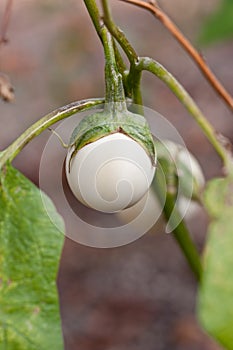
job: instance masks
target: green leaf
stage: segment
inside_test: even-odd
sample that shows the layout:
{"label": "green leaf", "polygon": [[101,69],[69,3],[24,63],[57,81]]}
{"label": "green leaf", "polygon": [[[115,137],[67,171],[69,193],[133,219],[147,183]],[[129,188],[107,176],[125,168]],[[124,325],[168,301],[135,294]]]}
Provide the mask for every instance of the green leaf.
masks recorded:
{"label": "green leaf", "polygon": [[201,30],[201,33],[199,39],[200,44],[209,44],[223,39],[227,39],[233,36],[233,0],[222,0],[221,4],[216,12],[206,20]]}
{"label": "green leaf", "polygon": [[[34,350],[63,349],[63,344],[59,311],[58,296],[56,285],[56,278],[64,237],[62,233],[64,231],[63,222],[49,198],[19,172],[11,166],[6,166],[0,173],[0,350]],[[46,202],[46,207],[50,211],[48,215],[42,201]],[[49,216],[51,217],[56,226],[51,221]]]}
{"label": "green leaf", "polygon": [[224,179],[216,179],[211,181],[206,188],[204,199],[205,205],[212,219],[209,226],[207,242],[204,257],[204,271],[199,291],[198,308],[198,313],[200,321],[204,328],[227,349],[233,350],[233,252],[233,181],[232,176]]}

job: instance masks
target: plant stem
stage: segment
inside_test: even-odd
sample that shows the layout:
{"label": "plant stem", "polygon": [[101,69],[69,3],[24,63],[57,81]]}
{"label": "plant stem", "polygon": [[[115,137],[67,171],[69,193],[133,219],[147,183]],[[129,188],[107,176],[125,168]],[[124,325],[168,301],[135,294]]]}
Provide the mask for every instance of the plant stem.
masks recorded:
{"label": "plant stem", "polygon": [[25,131],[9,146],[5,150],[0,153],[0,170],[4,164],[8,161],[12,161],[23,148],[34,138],[40,134],[46,129],[57,122],[70,116],[76,113],[89,109],[93,107],[104,103],[104,99],[89,99],[83,100],[69,104],[60,108],[59,108],[45,116],[32,125]]}
{"label": "plant stem", "polygon": [[190,42],[178,28],[174,23],[162,9],[156,4],[148,3],[144,1],[138,0],[120,0],[126,3],[130,3],[145,9],[149,10],[170,32],[177,40],[191,57],[197,65],[206,78],[215,90],[222,98],[233,111],[233,98],[224,87],[214,74],[206,63],[203,57],[193,46]]}
{"label": "plant stem", "polygon": [[[105,73],[106,91],[106,95],[105,102],[110,105],[114,104],[110,108],[120,107],[121,108],[126,109],[126,105],[124,91],[123,86],[122,77],[118,70],[116,62],[114,49],[113,40],[111,35],[105,26],[102,27],[101,34],[102,40],[104,48],[105,56]],[[121,104],[121,107],[118,105]]]}
{"label": "plant stem", "polygon": [[133,64],[137,61],[138,57],[133,47],[132,47],[122,31],[117,27],[112,19],[110,10],[108,4],[108,0],[102,0],[102,5],[104,13],[104,22],[110,32],[116,39],[119,43],[125,52],[130,63]]}
{"label": "plant stem", "polygon": [[188,262],[193,272],[198,280],[202,279],[201,278],[202,272],[202,265],[201,261],[200,256],[194,243],[190,237],[189,231],[185,223],[182,219],[179,212],[175,207],[176,198],[174,193],[169,192],[168,185],[165,189],[164,182],[161,175],[162,171],[161,165],[157,170],[156,179],[153,187],[159,199],[160,203],[163,203],[164,193],[166,193],[165,203],[163,208],[163,212],[167,222],[169,222],[172,228],[174,236],[176,240]]}
{"label": "plant stem", "polygon": [[[103,45],[102,32],[103,22],[101,19],[98,7],[97,8],[96,1],[94,0],[84,0],[86,7],[91,18],[97,33]],[[127,88],[127,74],[128,76],[127,68],[121,55],[115,43],[116,42],[113,42],[115,55],[118,69],[119,71],[122,76],[125,89],[128,97],[131,97]]]}
{"label": "plant stem", "polygon": [[141,112],[143,115],[143,106],[142,108],[143,103],[141,91],[141,80],[142,72],[138,71],[135,64],[133,65],[131,65],[130,70],[128,77],[128,83],[131,88],[132,92],[132,98],[135,104],[139,106],[140,106]]}
{"label": "plant stem", "polygon": [[140,58],[137,67],[139,71],[145,70],[151,72],[164,82],[176,96],[180,101],[186,108],[193,117],[200,127],[216,151],[223,161],[226,171],[232,172],[233,163],[232,162],[232,155],[229,150],[225,146],[226,139],[224,143],[220,135],[217,134],[213,127],[208,121],[194,101],[181,84],[176,80],[174,76],[170,73],[160,64],[154,60],[150,58]]}
{"label": "plant stem", "polygon": [[123,76],[127,75],[128,70],[124,61],[117,47],[117,45],[114,39],[113,42],[114,49],[115,55],[115,57],[118,69],[122,76],[123,78]]}
{"label": "plant stem", "polygon": [[86,7],[91,18],[97,33],[102,41],[101,34],[101,30],[102,26],[101,24],[99,10],[96,4],[96,1],[94,0],[84,0]]}
{"label": "plant stem", "polygon": [[120,45],[125,53],[130,63],[130,70],[127,77],[127,82],[125,82],[126,89],[131,98],[132,95],[133,102],[138,105],[139,113],[143,114],[143,107],[139,107],[143,105],[140,85],[141,87],[141,73],[136,70],[135,67],[138,62],[138,56],[136,52],[128,40],[123,32],[117,27],[112,18],[110,9],[108,4],[108,0],[102,0],[102,4],[104,15],[104,22],[110,32]]}
{"label": "plant stem", "polygon": [[101,20],[98,7],[95,0],[84,0],[86,6],[93,23],[98,34],[100,38],[104,48],[105,58],[105,70],[106,96],[105,100],[106,104],[106,109],[111,109],[115,110],[116,106],[118,108],[126,109],[124,90],[123,84],[122,77],[118,70],[115,55],[115,49],[117,52],[117,57],[121,65],[121,69],[124,69],[123,60],[120,60],[120,54],[114,44],[112,37],[103,23],[101,25]]}

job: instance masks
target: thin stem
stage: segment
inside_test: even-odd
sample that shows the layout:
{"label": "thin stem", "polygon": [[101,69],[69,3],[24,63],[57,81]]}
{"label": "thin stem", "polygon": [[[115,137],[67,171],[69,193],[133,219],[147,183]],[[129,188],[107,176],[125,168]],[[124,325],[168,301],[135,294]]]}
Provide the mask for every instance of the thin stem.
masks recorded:
{"label": "thin stem", "polygon": [[138,56],[135,51],[134,49],[129,42],[122,31],[117,27],[112,19],[110,10],[108,4],[108,0],[102,0],[102,5],[104,14],[104,18],[103,19],[106,26],[110,32],[116,39],[125,52],[130,63],[133,64],[137,62]]}
{"label": "thin stem", "polygon": [[113,41],[114,50],[115,54],[115,57],[118,69],[122,76],[124,76],[128,70],[126,65],[117,47],[116,41],[114,39]]}
{"label": "thin stem", "polygon": [[96,4],[96,1],[94,0],[84,0],[86,7],[91,18],[97,33],[99,36],[101,40],[101,32],[102,26],[101,24],[99,10]]}
{"label": "thin stem", "polygon": [[99,10],[96,4],[96,0],[84,0],[86,6],[94,25],[103,45],[105,54],[105,71],[106,93],[106,97],[105,102],[107,103],[106,108],[114,108],[117,106],[112,102],[124,102],[125,100],[123,84],[121,75],[118,71],[115,55],[115,49],[117,52],[117,56],[123,70],[124,67],[123,60],[120,60],[120,54],[117,49],[110,34],[105,26],[101,21]]}
{"label": "thin stem", "polygon": [[4,164],[8,161],[12,161],[25,146],[34,138],[42,133],[46,129],[55,123],[72,115],[81,111],[83,111],[104,103],[104,99],[88,99],[76,102],[70,104],[57,109],[42,118],[32,125],[25,131],[9,146],[2,152],[0,154],[0,170]]}
{"label": "thin stem", "polygon": [[175,197],[174,193],[169,192],[169,188],[167,186],[167,192],[164,186],[164,182],[162,179],[161,173],[162,168],[160,166],[157,170],[156,180],[153,187],[159,199],[160,203],[163,203],[164,191],[166,191],[166,196],[165,203],[163,208],[163,212],[167,222],[170,222],[170,224],[173,229],[173,235],[181,249],[189,264],[194,274],[199,281],[201,279],[202,271],[202,265],[201,261],[200,256],[195,245],[190,236],[190,234],[185,223],[182,219],[179,212],[175,207]]}
{"label": "thin stem", "polygon": [[[91,18],[97,33],[103,45],[102,30],[103,24],[100,15],[99,10],[96,4],[96,0],[84,0],[86,7]],[[122,76],[124,83],[125,88],[126,86],[127,68],[121,55],[115,43],[113,41],[117,66]]]}
{"label": "thin stem", "polygon": [[231,109],[233,109],[233,98],[227,91],[211,70],[203,57],[193,46],[190,42],[178,28],[174,23],[162,9],[156,4],[148,3],[144,1],[138,0],[119,0],[126,3],[130,3],[150,11],[156,18],[162,22],[162,23],[177,40],[186,51],[191,57],[197,65],[212,86],[215,90],[222,98]]}
{"label": "thin stem", "polygon": [[[139,106],[140,106],[143,104],[141,92],[141,74],[135,68],[138,62],[138,56],[136,52],[128,40],[123,32],[117,27],[112,18],[110,10],[108,3],[108,0],[102,0],[102,4],[104,15],[104,22],[110,32],[120,45],[125,53],[130,63],[130,70],[127,76],[127,81],[125,78],[125,86],[128,94],[133,97],[133,102]],[[143,115],[143,108],[139,107],[139,112]]]}
{"label": "thin stem", "polygon": [[122,77],[123,85],[126,97],[132,98],[132,93],[128,83],[128,79],[129,71],[118,49],[115,38],[113,41],[115,56],[117,66],[118,70]]}
{"label": "thin stem", "polygon": [[[134,68],[138,60],[138,56],[133,48],[127,39],[122,31],[117,27],[112,19],[111,14],[107,0],[102,0],[102,4],[104,15],[103,19],[105,24],[109,31],[118,42],[122,48],[128,58],[131,65],[130,73],[127,70],[125,64],[119,51],[117,47],[113,41],[116,63],[119,70],[122,76],[123,81],[123,85],[126,91],[126,95],[133,98],[134,103],[142,106],[142,98],[140,88],[140,81],[141,75]],[[96,30],[101,40],[104,46],[103,35],[103,27],[101,23],[101,19],[99,11],[95,0],[84,0],[86,6],[90,16],[92,20]],[[109,83],[106,81],[107,85]]]}
{"label": "thin stem", "polygon": [[222,158],[226,171],[232,171],[232,167],[233,165],[232,160],[232,156],[229,150],[225,146],[225,140],[223,140],[221,136],[217,134],[213,127],[208,121],[194,101],[181,84],[160,64],[154,60],[150,58],[140,58],[137,68],[141,71],[144,70],[151,72],[164,82],[176,96],[189,112],[191,114],[215,149],[219,156]]}

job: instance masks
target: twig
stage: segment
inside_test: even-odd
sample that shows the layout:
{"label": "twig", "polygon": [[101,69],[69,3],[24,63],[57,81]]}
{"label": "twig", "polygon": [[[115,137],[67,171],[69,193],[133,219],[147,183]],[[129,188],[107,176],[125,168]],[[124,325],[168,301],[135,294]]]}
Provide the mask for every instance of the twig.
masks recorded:
{"label": "twig", "polygon": [[91,108],[95,106],[100,105],[104,103],[104,99],[100,98],[101,99],[90,99],[78,101],[62,107],[55,110],[42,118],[32,125],[26,130],[11,144],[2,152],[0,152],[0,170],[8,160],[10,163],[30,141],[34,138],[40,134],[46,129],[57,122],[66,118],[74,114]]}
{"label": "twig", "polygon": [[10,19],[11,12],[12,8],[13,0],[8,0],[6,4],[6,5],[4,13],[1,27],[0,32],[0,45],[4,44],[8,42],[7,36],[6,35]]}
{"label": "twig", "polygon": [[104,14],[103,19],[104,22],[109,31],[119,44],[125,53],[130,63],[130,70],[125,79],[125,83],[124,85],[129,96],[133,98],[133,102],[138,106],[138,113],[143,114],[143,110],[142,105],[142,98],[141,91],[140,87],[141,75],[135,68],[138,62],[138,55],[121,29],[115,24],[113,19],[111,13],[108,2],[108,0],[102,0],[102,5]]}
{"label": "twig", "polygon": [[110,32],[117,40],[120,44],[127,56],[131,64],[133,64],[138,61],[137,60],[138,56],[135,51],[133,47],[132,47],[122,31],[118,28],[112,19],[107,0],[102,0],[102,4],[104,13],[104,17],[103,19],[105,24]]}
{"label": "twig", "polygon": [[233,110],[233,98],[227,91],[208,66],[205,61],[202,55],[195,49],[187,38],[183,34],[174,23],[162,9],[155,3],[148,3],[144,1],[138,0],[119,0],[121,1],[135,5],[145,9],[151,12],[156,18],[162,22],[162,23],[177,40],[194,60],[202,72],[215,90],[219,94],[229,107]]}
{"label": "twig", "polygon": [[[103,21],[100,15],[98,7],[95,0],[84,0],[87,9],[95,28],[98,35],[103,45],[102,33]],[[121,55],[115,42],[113,42],[116,59],[117,64],[119,72],[121,73],[125,90],[128,97],[131,97],[130,90],[130,89],[127,84],[128,71],[123,59]]]}
{"label": "twig", "polygon": [[97,33],[101,41],[102,41],[101,36],[101,26],[99,10],[96,4],[96,1],[94,0],[84,0],[84,2],[88,11],[89,14],[93,23]]}
{"label": "twig", "polygon": [[231,173],[233,172],[233,168],[232,155],[229,149],[226,147],[225,142],[221,138],[216,132],[213,127],[202,113],[198,106],[187,92],[180,83],[176,80],[174,76],[170,73],[160,64],[154,60],[146,57],[139,58],[139,62],[137,68],[140,71],[146,70],[152,73],[164,82],[177,97],[180,101],[186,108],[193,117],[200,127],[216,151],[221,158],[223,162],[225,167],[225,171]]}

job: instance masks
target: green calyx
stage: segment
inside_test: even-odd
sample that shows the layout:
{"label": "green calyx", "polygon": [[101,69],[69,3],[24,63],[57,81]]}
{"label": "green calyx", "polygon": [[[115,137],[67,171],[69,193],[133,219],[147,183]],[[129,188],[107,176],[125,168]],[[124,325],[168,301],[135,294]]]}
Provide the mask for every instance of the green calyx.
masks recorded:
{"label": "green calyx", "polygon": [[88,144],[94,142],[103,137],[116,133],[123,133],[137,142],[143,147],[150,158],[154,167],[155,165],[155,148],[153,138],[151,134],[149,126],[146,120],[143,116],[129,112],[127,109],[122,112],[117,111],[113,114],[112,112],[105,109],[104,111],[95,113],[84,118],[74,130],[71,136],[70,142],[70,146],[75,146],[71,158],[72,159],[79,150]]}

